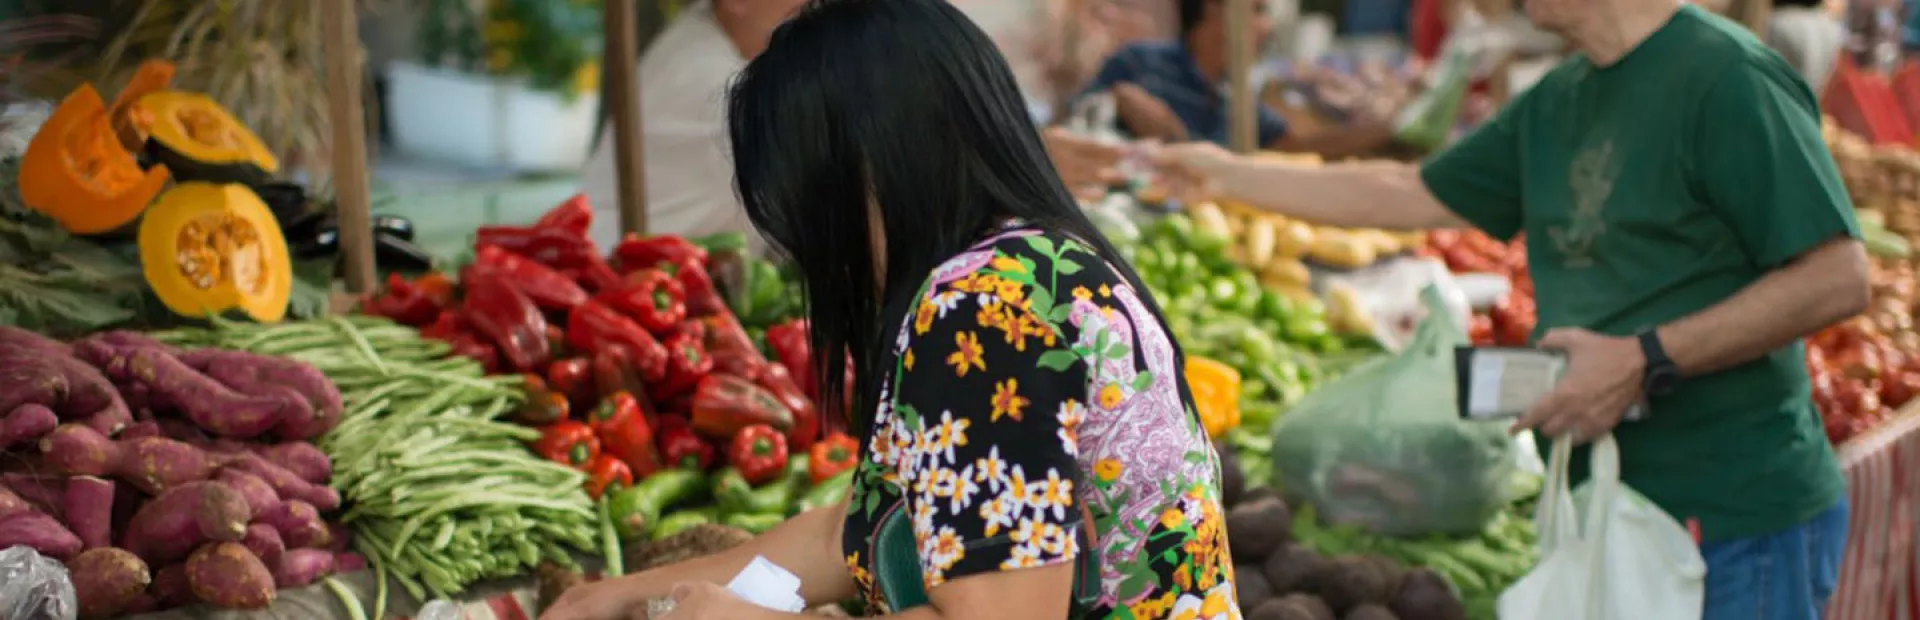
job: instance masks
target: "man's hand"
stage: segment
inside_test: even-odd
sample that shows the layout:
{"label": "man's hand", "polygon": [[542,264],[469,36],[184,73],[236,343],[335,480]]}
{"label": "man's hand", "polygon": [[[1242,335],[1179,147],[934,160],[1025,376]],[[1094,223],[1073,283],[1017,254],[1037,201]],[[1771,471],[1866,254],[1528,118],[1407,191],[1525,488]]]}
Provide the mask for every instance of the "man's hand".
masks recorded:
{"label": "man's hand", "polygon": [[1111,184],[1125,179],[1117,168],[1124,153],[1122,148],[1077,136],[1061,128],[1045,129],[1043,136],[1047,150],[1064,184],[1078,196],[1093,197],[1104,195]]}
{"label": "man's hand", "polygon": [[1154,160],[1160,174],[1160,182],[1165,185],[1170,194],[1184,201],[1200,201],[1213,199],[1220,193],[1219,180],[1225,169],[1234,162],[1236,156],[1218,145],[1208,142],[1194,142],[1161,147],[1154,154]]}
{"label": "man's hand", "polygon": [[1155,97],[1137,85],[1121,81],[1110,89],[1115,98],[1116,110],[1121,121],[1134,136],[1144,139],[1156,139],[1166,142],[1180,142],[1188,140],[1188,132],[1184,124],[1166,103]]}
{"label": "man's hand", "polygon": [[1558,385],[1522,416],[1512,427],[1512,433],[1534,428],[1545,438],[1556,438],[1569,434],[1578,442],[1590,441],[1612,430],[1620,422],[1626,411],[1642,399],[1645,359],[1636,339],[1602,335],[1584,329],[1561,328],[1549,331],[1539,342],[1539,348],[1563,352],[1568,358],[1568,367]]}

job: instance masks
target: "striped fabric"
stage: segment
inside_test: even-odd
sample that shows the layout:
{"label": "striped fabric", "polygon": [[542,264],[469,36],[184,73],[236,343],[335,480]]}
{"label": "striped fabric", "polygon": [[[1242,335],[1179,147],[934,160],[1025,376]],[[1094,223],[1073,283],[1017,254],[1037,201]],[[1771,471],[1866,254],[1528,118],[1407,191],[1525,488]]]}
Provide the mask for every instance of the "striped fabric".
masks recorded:
{"label": "striped fabric", "polygon": [[1861,435],[1838,447],[1838,455],[1849,484],[1851,515],[1848,545],[1837,588],[1825,613],[1827,620],[1920,620],[1920,608],[1915,597],[1920,594],[1920,571],[1916,571],[1916,544],[1920,544],[1920,521],[1916,517],[1916,508],[1920,508],[1920,472],[1913,471],[1920,462],[1920,406],[1911,407],[1868,434]]}

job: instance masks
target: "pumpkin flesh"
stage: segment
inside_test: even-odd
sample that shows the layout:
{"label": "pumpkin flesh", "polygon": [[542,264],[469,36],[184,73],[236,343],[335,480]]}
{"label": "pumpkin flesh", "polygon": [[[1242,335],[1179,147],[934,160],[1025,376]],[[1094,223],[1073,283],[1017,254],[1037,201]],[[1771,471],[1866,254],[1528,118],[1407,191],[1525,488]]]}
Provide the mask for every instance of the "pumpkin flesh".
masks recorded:
{"label": "pumpkin flesh", "polygon": [[148,211],[140,226],[139,246],[145,278],[161,301],[172,311],[183,316],[200,317],[237,310],[256,321],[274,323],[285,317],[292,285],[288,254],[283,234],[271,212],[253,191],[242,185],[187,182],[168,190]]}
{"label": "pumpkin flesh", "polygon": [[148,148],[160,162],[171,167],[181,179],[220,182],[264,183],[267,177],[279,171],[279,162],[258,137],[222,106],[205,95],[168,90],[142,95],[128,115],[138,124],[143,126]]}
{"label": "pumpkin flesh", "polygon": [[129,81],[117,95],[109,111],[115,131],[123,146],[130,152],[140,152],[147,141],[148,128],[151,124],[151,117],[134,105],[145,95],[167,89],[175,72],[175,66],[170,61],[156,59],[143,62]]}
{"label": "pumpkin flesh", "polygon": [[90,85],[82,85],[68,95],[35,135],[21,161],[18,186],[25,205],[49,217],[71,233],[87,235],[111,232],[134,221],[169,181],[169,170],[163,165],[143,171],[133,154],[125,150],[117,137],[102,99]]}

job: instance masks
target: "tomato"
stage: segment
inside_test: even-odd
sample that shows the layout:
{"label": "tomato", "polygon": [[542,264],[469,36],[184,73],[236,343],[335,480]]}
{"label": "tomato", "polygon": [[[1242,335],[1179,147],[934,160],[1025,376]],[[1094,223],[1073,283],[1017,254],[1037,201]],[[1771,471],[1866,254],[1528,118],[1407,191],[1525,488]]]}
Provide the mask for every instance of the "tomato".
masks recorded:
{"label": "tomato", "polygon": [[1484,314],[1476,314],[1471,318],[1468,333],[1470,342],[1476,346],[1487,346],[1495,343],[1493,334],[1494,326],[1491,318]]}
{"label": "tomato", "polygon": [[1876,389],[1862,389],[1857,393],[1856,400],[1848,404],[1852,405],[1853,417],[1860,417],[1878,412],[1883,406],[1876,386],[1872,386]]}
{"label": "tomato", "polygon": [[1881,402],[1890,407],[1899,408],[1911,401],[1916,395],[1920,395],[1920,373],[1908,372],[1902,372],[1888,379],[1884,384],[1880,392]]}
{"label": "tomato", "polygon": [[1876,346],[1869,343],[1860,343],[1856,345],[1835,351],[1831,360],[1832,366],[1847,377],[1855,379],[1869,379],[1879,376],[1884,368]]}

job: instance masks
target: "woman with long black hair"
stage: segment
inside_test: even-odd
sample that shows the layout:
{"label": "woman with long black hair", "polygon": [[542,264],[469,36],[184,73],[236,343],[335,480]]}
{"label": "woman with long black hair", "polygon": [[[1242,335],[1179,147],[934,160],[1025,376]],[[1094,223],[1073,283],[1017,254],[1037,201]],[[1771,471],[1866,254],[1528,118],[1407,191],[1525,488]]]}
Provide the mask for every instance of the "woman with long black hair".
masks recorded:
{"label": "woman with long black hair", "polygon": [[[863,598],[873,615],[931,620],[973,618],[1238,618],[1218,486],[1219,462],[1196,418],[1182,372],[1182,355],[1140,280],[1084,216],[1056,173],[1004,60],[984,34],[943,0],[817,0],[781,28],[733,86],[729,116],[738,191],[755,226],[798,265],[805,284],[823,411],[845,411],[865,447],[848,502],[804,514],[732,551],[575,589],[542,617],[548,620],[630,619],[653,597],[673,596],[672,620],[738,620],[783,617],[735,598],[720,587],[758,554],[798,575],[809,604]],[[851,392],[843,384],[847,354],[854,359]]]}

